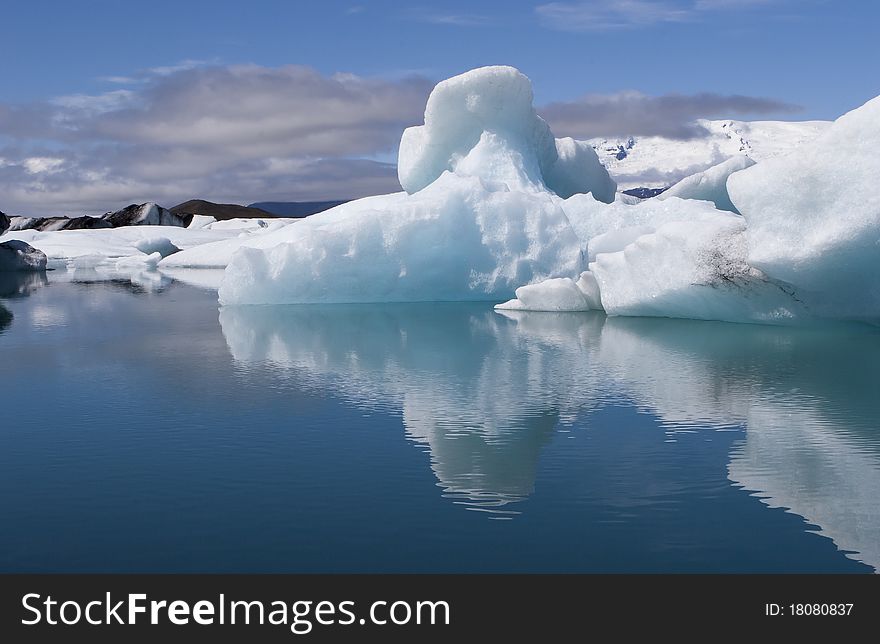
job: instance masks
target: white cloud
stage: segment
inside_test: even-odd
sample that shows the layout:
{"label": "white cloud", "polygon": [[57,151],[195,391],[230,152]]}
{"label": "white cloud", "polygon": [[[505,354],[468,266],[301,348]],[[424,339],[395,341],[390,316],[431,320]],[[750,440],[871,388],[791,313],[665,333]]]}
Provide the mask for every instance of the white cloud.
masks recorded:
{"label": "white cloud", "polygon": [[76,94],[33,105],[0,105],[0,138],[9,141],[0,154],[7,162],[0,166],[0,209],[31,214],[101,212],[137,201],[156,200],[168,206],[195,197],[242,203],[260,200],[314,200],[355,197],[398,190],[395,166],[375,160],[392,157],[404,127],[420,122],[431,83],[424,78],[372,79],[349,74],[323,75],[308,67],[292,66],[277,68],[243,65],[239,66],[191,66],[161,75],[151,74],[140,86],[93,95]]}
{"label": "white cloud", "polygon": [[565,31],[581,32],[643,27],[656,24],[689,22],[703,19],[708,14],[712,12],[741,9],[783,2],[786,0],[592,0],[588,2],[553,2],[537,6],[535,10],[542,24],[549,28]]}
{"label": "white cloud", "polygon": [[489,21],[489,17],[485,15],[472,13],[456,13],[439,11],[422,7],[417,7],[404,12],[403,17],[414,21],[437,25],[442,25],[462,27],[475,27],[487,24]]}
{"label": "white cloud", "polygon": [[158,76],[166,76],[174,74],[181,71],[189,70],[217,63],[217,61],[209,61],[193,59],[187,59],[171,65],[154,67],[147,70],[147,73]]}
{"label": "white cloud", "polygon": [[97,80],[107,83],[129,85],[138,83],[144,80],[133,76],[100,76]]}
{"label": "white cloud", "polygon": [[50,104],[71,110],[76,110],[96,114],[100,114],[120,109],[129,105],[136,96],[132,90],[120,89],[96,95],[76,94],[57,97],[51,100]]}
{"label": "white cloud", "polygon": [[64,164],[64,159],[48,157],[29,157],[22,160],[22,165],[29,174],[50,174],[59,172]]}

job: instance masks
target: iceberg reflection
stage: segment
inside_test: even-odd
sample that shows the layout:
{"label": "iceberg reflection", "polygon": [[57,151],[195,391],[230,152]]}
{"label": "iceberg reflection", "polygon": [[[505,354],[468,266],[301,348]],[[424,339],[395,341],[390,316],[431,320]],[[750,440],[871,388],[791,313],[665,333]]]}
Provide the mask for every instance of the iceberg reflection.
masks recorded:
{"label": "iceberg reflection", "polygon": [[483,305],[444,304],[224,307],[219,316],[225,338],[236,363],[271,365],[297,379],[297,385],[328,389],[360,406],[386,408],[401,414],[408,437],[429,450],[432,469],[445,493],[475,509],[506,512],[533,492],[540,453],[558,428],[587,418],[592,410],[624,401],[658,418],[672,441],[679,431],[745,429],[745,439],[735,444],[726,474],[732,484],[752,492],[770,506],[784,506],[814,524],[842,550],[871,565],[880,567],[880,514],[875,501],[880,495],[880,405],[875,388],[880,379],[880,329],[866,327],[791,328],[658,319],[606,318],[600,314],[495,313]]}
{"label": "iceberg reflection", "polygon": [[604,316],[545,316],[538,333],[523,334],[521,328],[481,305],[442,304],[258,307],[225,307],[220,312],[221,327],[235,361],[242,363],[269,363],[297,375],[297,385],[328,389],[363,407],[383,406],[401,414],[408,437],[429,449],[432,468],[446,494],[476,508],[503,514],[505,506],[532,494],[539,454],[560,421],[565,422],[582,406],[582,393],[594,389],[595,371],[578,365],[597,342]]}

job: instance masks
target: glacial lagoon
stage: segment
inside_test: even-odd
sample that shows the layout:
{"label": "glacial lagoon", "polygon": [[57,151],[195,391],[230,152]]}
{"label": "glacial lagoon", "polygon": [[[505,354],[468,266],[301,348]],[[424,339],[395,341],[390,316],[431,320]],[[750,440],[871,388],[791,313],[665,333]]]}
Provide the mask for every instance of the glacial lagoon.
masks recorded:
{"label": "glacial lagoon", "polygon": [[0,376],[4,385],[0,448],[0,571],[22,572],[874,572],[880,563],[880,327],[856,324],[789,327],[643,318],[608,318],[598,313],[497,312],[487,303],[218,307],[215,273],[112,275],[81,269],[0,278]]}

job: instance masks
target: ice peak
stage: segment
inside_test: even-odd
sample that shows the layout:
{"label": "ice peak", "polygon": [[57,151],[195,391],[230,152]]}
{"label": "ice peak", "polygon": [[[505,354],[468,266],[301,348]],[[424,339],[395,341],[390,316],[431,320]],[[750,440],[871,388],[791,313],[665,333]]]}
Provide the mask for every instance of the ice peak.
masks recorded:
{"label": "ice peak", "polygon": [[[584,152],[567,145],[564,156],[558,152],[559,146],[546,122],[538,116],[534,108],[531,81],[514,67],[492,66],[475,69],[438,83],[427,100],[424,125],[409,128],[403,132],[399,153],[398,172],[402,188],[411,194],[424,189],[447,171],[466,176],[476,176],[512,189],[549,190],[556,192],[555,178],[562,182],[565,195],[594,190],[598,176],[600,200],[613,200],[613,187],[609,198],[606,184],[611,181],[591,150]],[[556,166],[577,164],[576,172]]]}

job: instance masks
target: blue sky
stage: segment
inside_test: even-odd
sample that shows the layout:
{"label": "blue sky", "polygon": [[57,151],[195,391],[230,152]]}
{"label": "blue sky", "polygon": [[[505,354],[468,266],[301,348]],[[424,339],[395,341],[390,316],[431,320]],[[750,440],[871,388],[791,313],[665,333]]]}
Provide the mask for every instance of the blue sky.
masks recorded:
{"label": "blue sky", "polygon": [[[682,95],[687,108],[671,114],[654,109],[657,119],[670,118],[670,130],[655,122],[640,134],[679,132],[682,119],[699,117],[831,119],[880,93],[876,48],[880,3],[866,1],[796,0],[593,0],[586,2],[446,2],[442,3],[211,1],[133,3],[92,0],[46,2],[38,0],[4,6],[4,55],[0,61],[0,189],[0,211],[94,210],[148,198],[164,201],[199,196],[236,200],[352,197],[393,188],[393,153],[400,128],[416,122],[427,88],[437,80],[486,64],[513,64],[532,78],[537,105],[576,103],[586,95],[608,96],[633,91],[648,97]],[[327,108],[299,99],[316,82],[339,103],[339,91],[351,101],[351,113],[342,114],[339,129],[329,120],[318,125],[327,131],[372,141],[362,146],[336,141],[326,147],[302,144],[286,126],[272,135],[273,145],[247,145],[248,130],[237,127],[244,121],[270,123],[295,109],[314,112]],[[231,125],[225,114],[210,141],[190,137],[194,123],[210,120],[219,100],[245,105],[256,81],[262,98],[250,116],[242,106]],[[356,124],[354,115],[375,91],[381,96],[376,113]],[[638,130],[644,123],[602,123],[614,130]],[[280,72],[290,66],[315,72],[311,79]],[[581,136],[596,135],[599,122],[583,122]],[[231,162],[220,168],[215,159],[226,152]],[[282,94],[273,113],[273,86]],[[177,130],[188,140],[171,145]],[[179,128],[160,129],[170,118]],[[172,183],[157,166],[168,168]],[[285,136],[289,146],[276,145]]]}

